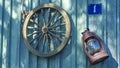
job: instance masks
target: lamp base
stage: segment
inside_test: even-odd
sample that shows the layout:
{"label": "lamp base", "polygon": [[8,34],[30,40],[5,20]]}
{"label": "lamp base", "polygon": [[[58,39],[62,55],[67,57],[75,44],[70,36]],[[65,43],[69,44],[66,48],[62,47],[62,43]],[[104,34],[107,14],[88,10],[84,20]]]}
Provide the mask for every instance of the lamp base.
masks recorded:
{"label": "lamp base", "polygon": [[108,58],[109,57],[107,53],[103,51],[101,52],[95,53],[94,55],[90,57],[90,61],[92,65],[93,63],[93,65],[98,63]]}

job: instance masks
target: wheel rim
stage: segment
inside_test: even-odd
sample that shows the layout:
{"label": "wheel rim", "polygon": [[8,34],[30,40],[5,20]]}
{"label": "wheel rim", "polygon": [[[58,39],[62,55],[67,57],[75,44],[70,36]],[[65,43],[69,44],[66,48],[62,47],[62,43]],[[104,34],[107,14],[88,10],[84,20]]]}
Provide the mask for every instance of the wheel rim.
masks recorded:
{"label": "wheel rim", "polygon": [[70,21],[68,16],[66,12],[61,8],[54,4],[52,4],[48,3],[50,4],[45,4],[37,7],[30,12],[27,16],[23,25],[23,37],[27,47],[32,53],[38,56],[44,57],[48,57],[56,54],[60,52],[65,46],[69,39],[70,35],[70,30],[71,32],[70,25]]}

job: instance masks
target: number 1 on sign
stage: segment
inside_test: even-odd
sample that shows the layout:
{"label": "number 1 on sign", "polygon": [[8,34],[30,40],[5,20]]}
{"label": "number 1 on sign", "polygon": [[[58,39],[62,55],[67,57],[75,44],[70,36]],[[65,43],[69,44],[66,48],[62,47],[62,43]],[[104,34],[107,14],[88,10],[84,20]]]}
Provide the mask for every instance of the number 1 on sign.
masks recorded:
{"label": "number 1 on sign", "polygon": [[96,13],[96,5],[94,5],[94,9],[93,12]]}

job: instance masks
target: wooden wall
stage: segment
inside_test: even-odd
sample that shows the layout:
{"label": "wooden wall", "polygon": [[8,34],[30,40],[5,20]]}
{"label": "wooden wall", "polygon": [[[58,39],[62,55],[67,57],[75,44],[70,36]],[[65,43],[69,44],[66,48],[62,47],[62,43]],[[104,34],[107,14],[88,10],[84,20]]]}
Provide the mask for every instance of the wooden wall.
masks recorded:
{"label": "wooden wall", "polygon": [[[68,13],[71,21],[72,28],[72,32],[71,40],[70,44],[67,45],[64,50],[57,55],[54,56],[49,58],[42,58],[35,56],[29,52],[24,43],[21,33],[22,24],[21,21],[21,0],[0,0],[0,68],[120,68],[120,23],[120,1],[118,0],[24,0],[25,2],[26,10],[30,10],[35,7],[41,4],[46,3],[54,3],[65,9]],[[95,65],[91,65],[90,63],[83,52],[82,48],[81,39],[81,32],[83,32],[84,31],[86,27],[89,27],[91,31],[96,32],[103,40],[104,41],[106,50],[110,57],[106,60],[105,61]],[[88,15],[87,12],[87,8],[88,4],[92,4],[93,3],[101,3],[102,5],[102,14],[98,15]]]}

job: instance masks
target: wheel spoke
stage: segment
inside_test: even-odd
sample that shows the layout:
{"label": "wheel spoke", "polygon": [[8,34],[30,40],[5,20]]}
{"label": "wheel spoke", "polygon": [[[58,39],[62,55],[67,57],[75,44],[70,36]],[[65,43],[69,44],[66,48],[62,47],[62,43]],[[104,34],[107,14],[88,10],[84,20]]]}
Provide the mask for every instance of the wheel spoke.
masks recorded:
{"label": "wheel spoke", "polygon": [[52,16],[48,23],[48,27],[50,24],[52,19],[53,21],[55,17],[55,16],[57,13],[57,11],[55,11],[55,12]]}
{"label": "wheel spoke", "polygon": [[64,31],[52,30],[50,30],[50,31],[58,33],[64,33]]}
{"label": "wheel spoke", "polygon": [[65,25],[65,23],[62,24],[60,24],[55,26],[47,27],[50,29],[54,28]]}
{"label": "wheel spoke", "polygon": [[35,46],[35,49],[39,44],[42,39],[43,35],[43,34],[39,37],[39,38]]}
{"label": "wheel spoke", "polygon": [[47,46],[47,50],[48,52],[50,48],[49,47],[50,45],[48,41],[48,36],[49,35],[45,34],[46,38],[46,46],[47,44],[46,48]]}
{"label": "wheel spoke", "polygon": [[55,46],[53,41],[52,40],[53,40],[51,35],[49,33],[48,35],[51,40],[50,40],[49,50],[52,50],[53,51]]}
{"label": "wheel spoke", "polygon": [[57,20],[54,22],[53,23],[51,26],[54,26],[62,17],[63,16],[59,16]]}
{"label": "wheel spoke", "polygon": [[26,27],[29,29],[33,29],[40,30],[40,28],[30,26]]}
{"label": "wheel spoke", "polygon": [[38,23],[41,28],[43,25],[43,24],[40,19],[39,17],[38,20],[39,22]]}
{"label": "wheel spoke", "polygon": [[41,31],[34,31],[34,32],[27,35],[27,37],[29,37],[40,32]]}
{"label": "wheel spoke", "polygon": [[45,33],[46,39],[47,45],[48,43],[48,35],[46,34]]}
{"label": "wheel spoke", "polygon": [[59,36],[52,33],[53,32],[47,31],[54,37],[56,37],[59,41],[63,41],[62,40]]}
{"label": "wheel spoke", "polygon": [[43,41],[43,46],[42,51],[44,52],[45,43],[46,39],[45,41],[45,36],[44,34]]}
{"label": "wheel spoke", "polygon": [[46,26],[45,14],[43,10],[44,9],[41,9],[42,17],[43,17],[43,21],[45,24]]}
{"label": "wheel spoke", "polygon": [[47,20],[48,24],[47,26],[49,26],[50,22],[50,16],[51,18],[50,11],[50,7],[48,10],[49,15],[48,13],[49,17],[48,15],[48,22]]}
{"label": "wheel spoke", "polygon": [[50,12],[50,8],[49,7],[48,12]]}
{"label": "wheel spoke", "polygon": [[30,44],[32,44],[34,40],[35,40],[39,37],[41,36],[41,32],[37,37],[30,41]]}
{"label": "wheel spoke", "polygon": [[38,26],[39,27],[40,27],[39,24],[35,21],[31,19],[30,18],[30,22],[32,22]]}

